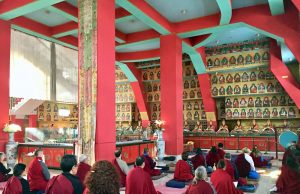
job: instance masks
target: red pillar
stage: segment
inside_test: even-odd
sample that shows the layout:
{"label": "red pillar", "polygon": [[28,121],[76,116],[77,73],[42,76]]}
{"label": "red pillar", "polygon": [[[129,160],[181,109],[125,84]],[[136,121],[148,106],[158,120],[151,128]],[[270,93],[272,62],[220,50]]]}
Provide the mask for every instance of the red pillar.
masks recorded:
{"label": "red pillar", "polygon": [[33,127],[33,128],[37,127],[37,115],[29,115],[28,118],[28,127]]}
{"label": "red pillar", "polygon": [[174,34],[163,36],[160,39],[160,53],[161,85],[161,117],[165,122],[165,127],[164,136],[166,143],[166,154],[171,155],[178,155],[182,153],[183,149],[183,117],[182,115],[183,109],[182,92],[183,94],[182,81],[182,41]]}
{"label": "red pillar", "polygon": [[113,1],[101,0],[97,0],[97,43],[93,43],[97,45],[97,97],[96,120],[95,154],[95,160],[112,160],[114,157],[114,153],[116,146],[116,137],[115,114],[115,2]]}
{"label": "red pillar", "polygon": [[7,141],[8,137],[7,133],[3,132],[4,125],[9,122],[9,87],[10,65],[10,41],[11,31],[10,24],[2,20],[0,20],[0,43],[1,41],[0,48],[0,101],[0,110],[1,108],[0,115],[0,151],[4,151],[5,149],[5,144]]}
{"label": "red pillar", "polygon": [[128,67],[134,75],[136,77],[137,81],[135,82],[130,82],[132,88],[134,93],[137,105],[138,108],[141,115],[142,123],[142,127],[146,128],[148,126],[149,122],[149,114],[148,110],[149,110],[146,103],[146,97],[143,83],[142,82],[142,74],[140,69],[136,68],[134,64],[132,63],[126,65],[128,66]]}
{"label": "red pillar", "polygon": [[[212,97],[211,92],[211,85],[210,78],[209,74],[205,73],[203,74],[198,74],[198,79],[200,87],[200,90],[203,102],[205,112],[206,112],[207,121],[208,121],[209,123],[210,119],[217,130],[217,123],[216,119],[217,119],[216,109],[216,105],[215,101]],[[197,50],[201,56],[202,59],[204,64],[206,65],[206,58],[204,46],[197,49]]]}

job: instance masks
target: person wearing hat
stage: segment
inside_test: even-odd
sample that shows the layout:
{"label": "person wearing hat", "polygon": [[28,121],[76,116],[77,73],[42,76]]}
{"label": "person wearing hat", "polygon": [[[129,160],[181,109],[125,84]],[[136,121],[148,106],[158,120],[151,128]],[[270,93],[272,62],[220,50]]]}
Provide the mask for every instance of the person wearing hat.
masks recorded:
{"label": "person wearing hat", "polygon": [[79,162],[80,162],[78,166],[77,174],[76,174],[77,176],[80,180],[83,186],[84,184],[84,180],[88,172],[90,171],[91,167],[88,163],[88,158],[85,154],[81,154],[79,158]]}
{"label": "person wearing hat", "polygon": [[29,184],[27,180],[22,177],[26,175],[25,174],[26,165],[21,163],[19,163],[15,165],[13,171],[13,177],[10,178],[6,184],[3,191],[3,194],[21,194],[19,193],[26,194],[30,194],[30,189]]}
{"label": "person wearing hat", "polygon": [[242,152],[239,156],[238,154],[238,156],[235,163],[237,167],[238,171],[240,177],[246,178],[247,177],[251,179],[257,179],[260,177],[258,173],[255,171],[255,167],[254,162],[251,156],[250,157],[250,152],[251,152],[249,148],[246,147],[242,149],[243,154]]}

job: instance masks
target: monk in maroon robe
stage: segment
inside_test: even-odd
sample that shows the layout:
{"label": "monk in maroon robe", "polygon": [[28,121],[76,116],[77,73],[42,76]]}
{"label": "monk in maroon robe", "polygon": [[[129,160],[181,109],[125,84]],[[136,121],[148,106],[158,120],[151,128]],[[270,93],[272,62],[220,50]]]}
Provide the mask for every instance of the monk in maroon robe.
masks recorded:
{"label": "monk in maroon robe", "polygon": [[114,166],[116,170],[119,175],[120,183],[120,187],[125,187],[126,185],[126,177],[129,171],[129,169],[127,163],[121,159],[121,150],[117,150],[116,152],[115,150],[115,157],[116,157],[112,162],[112,163]]}
{"label": "monk in maroon robe", "polygon": [[206,161],[207,165],[212,167],[217,164],[220,159],[220,157],[218,153],[217,155],[217,150],[215,146],[212,146],[211,150],[208,153],[206,157]]}
{"label": "monk in maroon robe", "polygon": [[193,165],[194,169],[196,169],[200,166],[206,166],[206,162],[204,157],[203,154],[202,150],[199,148],[197,148],[196,153],[196,155],[195,156],[191,158],[191,161]]}
{"label": "monk in maroon robe", "polygon": [[203,166],[199,166],[195,171],[195,176],[193,182],[189,187],[186,192],[186,194],[216,194],[216,192],[212,185],[210,183],[206,182],[207,176],[206,168]]}
{"label": "monk in maroon robe", "polygon": [[25,174],[26,165],[21,163],[17,164],[16,164],[14,168],[13,173],[14,176],[10,178],[7,182],[3,191],[3,194],[30,194],[30,190],[28,181],[23,178],[22,176],[26,175]]}
{"label": "monk in maroon robe", "polygon": [[79,158],[80,164],[79,162],[77,173],[76,175],[80,180],[82,184],[83,186],[84,184],[84,180],[88,172],[90,171],[91,167],[88,163],[88,157],[86,155],[82,154]]}
{"label": "monk in maroon robe", "polygon": [[234,179],[235,181],[235,172],[234,172],[235,170],[231,163],[231,158],[230,153],[228,153],[225,155],[225,159],[224,159],[226,167],[225,171],[229,174],[233,181]]}
{"label": "monk in maroon robe", "polygon": [[143,157],[138,157],[136,160],[135,165],[136,163],[136,167],[131,170],[128,174],[126,178],[126,194],[161,194],[160,192],[155,190],[153,183],[149,174],[143,170],[144,166],[145,166],[144,159]]}
{"label": "monk in maroon robe", "polygon": [[217,154],[218,154],[220,159],[224,159],[225,153],[225,151],[223,149],[223,143],[218,143]]}
{"label": "monk in maroon robe", "polygon": [[177,181],[181,181],[186,182],[191,181],[193,178],[193,176],[191,168],[187,161],[188,159],[188,154],[187,152],[183,152],[182,155],[182,160],[179,160],[176,164],[174,175],[174,179]]}
{"label": "monk in maroon robe", "polygon": [[236,166],[238,170],[239,176],[243,178],[246,178],[251,170],[251,167],[249,163],[245,158],[244,153],[240,153],[242,154],[239,154],[235,162]]}
{"label": "monk in maroon robe", "polygon": [[46,189],[45,194],[82,194],[83,192],[83,187],[81,183],[79,178],[76,175],[78,169],[77,164],[77,160],[75,156],[73,155],[64,155],[62,159],[61,160],[60,166],[63,172],[63,173],[59,175],[52,178],[47,185]]}
{"label": "monk in maroon robe", "polygon": [[286,163],[282,165],[281,172],[281,173],[276,183],[277,191],[283,194],[295,194],[300,192],[300,169],[299,171],[300,163],[300,148],[297,148],[293,149],[288,149],[286,155]]}
{"label": "monk in maroon robe", "polygon": [[36,191],[34,192],[41,191],[45,191],[48,181],[50,178],[50,174],[48,169],[46,165],[43,161],[43,152],[41,149],[37,149],[34,154],[36,156],[35,157],[31,162],[29,165],[28,170],[27,178],[30,186],[31,191]]}
{"label": "monk in maroon robe", "polygon": [[159,169],[155,169],[156,163],[157,162],[154,162],[152,158],[149,156],[149,152],[148,148],[145,148],[144,150],[144,154],[141,156],[144,158],[145,164],[144,170],[150,174],[150,176],[157,176],[161,174],[161,171]]}
{"label": "monk in maroon robe", "polygon": [[223,159],[219,161],[217,165],[217,170],[212,173],[211,178],[211,182],[215,189],[216,189],[217,193],[224,194],[240,194],[244,193],[240,190],[236,189],[233,183],[233,181],[229,174],[225,171],[226,167],[226,164],[224,160]]}

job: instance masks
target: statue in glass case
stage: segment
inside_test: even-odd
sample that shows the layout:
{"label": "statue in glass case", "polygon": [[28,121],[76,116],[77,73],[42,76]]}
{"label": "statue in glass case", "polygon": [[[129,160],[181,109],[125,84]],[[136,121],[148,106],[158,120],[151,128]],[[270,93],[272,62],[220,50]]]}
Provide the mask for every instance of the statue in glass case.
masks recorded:
{"label": "statue in glass case", "polygon": [[218,96],[218,89],[215,87],[213,87],[212,92],[213,97],[214,96]]}
{"label": "statue in glass case", "polygon": [[272,96],[271,102],[271,106],[278,106],[279,102],[277,97],[276,96]]}
{"label": "statue in glass case", "polygon": [[250,81],[256,81],[257,80],[256,73],[255,72],[251,72],[250,75]]}
{"label": "statue in glass case", "polygon": [[243,109],[241,111],[241,118],[246,118],[247,116],[246,111],[247,110]]}
{"label": "statue in glass case", "polygon": [[225,95],[225,89],[222,85],[219,90],[219,95],[222,95],[220,96]]}
{"label": "statue in glass case", "polygon": [[241,55],[239,55],[237,61],[237,62],[239,65],[244,64],[244,57]]}
{"label": "statue in glass case", "polygon": [[273,83],[269,82],[271,83],[268,83],[267,88],[267,92],[274,92],[274,87]]}
{"label": "statue in glass case", "polygon": [[241,97],[240,103],[240,107],[247,107],[247,102],[244,97],[242,99]]}
{"label": "statue in glass case", "polygon": [[265,73],[262,71],[261,70],[258,74],[258,80],[265,80]]}
{"label": "statue in glass case", "polygon": [[273,108],[272,113],[272,117],[276,117],[274,118],[278,117],[278,112],[277,108]]}
{"label": "statue in glass case", "polygon": [[231,133],[238,133],[243,132],[243,127],[240,120],[238,119],[235,125],[233,131],[232,129]]}
{"label": "statue in glass case", "polygon": [[262,133],[275,133],[274,128],[270,120],[271,119],[268,119],[266,125],[264,125],[264,129],[263,129]]}
{"label": "statue in glass case", "polygon": [[258,133],[259,132],[259,128],[258,124],[257,124],[255,119],[253,119],[249,130],[248,132],[251,133]]}
{"label": "statue in glass case", "polygon": [[241,77],[239,73],[236,73],[234,76],[234,82],[240,82],[241,80],[240,81]]}
{"label": "statue in glass case", "polygon": [[186,80],[184,83],[184,89],[189,89],[189,82]]}
{"label": "statue in glass case", "polygon": [[252,97],[249,97],[248,103],[248,107],[254,107],[254,101]]}
{"label": "statue in glass case", "polygon": [[183,99],[187,99],[188,95],[186,91],[183,91]]}
{"label": "statue in glass case", "polygon": [[242,77],[242,82],[248,82],[249,78],[249,74],[248,76],[247,72],[243,72]]}
{"label": "statue in glass case", "polygon": [[218,77],[215,75],[213,75],[212,78],[212,84],[217,84],[218,82]]}
{"label": "statue in glass case", "polygon": [[232,103],[230,99],[228,97],[226,100],[225,107],[228,108],[232,108]]}
{"label": "statue in glass case", "polygon": [[260,93],[264,93],[265,91],[265,87],[264,83],[260,83],[258,87],[258,92]]}
{"label": "statue in glass case", "polygon": [[239,85],[236,85],[234,88],[234,94],[241,94],[241,89]]}
{"label": "statue in glass case", "polygon": [[190,84],[191,88],[196,88],[196,83],[193,79]]}
{"label": "statue in glass case", "polygon": [[287,102],[285,96],[280,96],[280,98],[279,105],[282,106],[286,106]]}
{"label": "statue in glass case", "polygon": [[216,132],[219,133],[228,133],[229,132],[228,127],[226,124],[226,123],[225,119],[222,119],[222,122],[220,126],[218,131]]}
{"label": "statue in glass case", "polygon": [[249,109],[247,114],[248,118],[254,118],[254,113],[253,109]]}
{"label": "statue in glass case", "polygon": [[242,90],[243,95],[244,94],[248,94],[249,92],[247,84],[244,84]]}
{"label": "statue in glass case", "polygon": [[260,97],[257,97],[255,101],[255,107],[262,107],[262,101]]}
{"label": "statue in glass case", "polygon": [[223,74],[221,75],[220,75],[219,79],[219,83],[222,84],[226,83],[225,82],[225,78]]}
{"label": "statue in glass case", "polygon": [[227,95],[232,95],[233,94],[233,90],[231,86],[232,85],[229,85],[226,90]]}
{"label": "statue in glass case", "polygon": [[270,105],[269,97],[265,96],[263,102],[263,107],[269,107]]}
{"label": "statue in glass case", "polygon": [[253,83],[250,87],[250,93],[257,93],[257,86]]}
{"label": "statue in glass case", "polygon": [[256,111],[256,118],[262,118],[262,112],[260,108],[257,108]]}
{"label": "statue in glass case", "polygon": [[296,117],[296,113],[294,108],[292,107],[290,107],[288,112],[288,116],[289,118],[293,118]]}
{"label": "statue in glass case", "polygon": [[213,63],[211,59],[209,59],[208,58],[207,63],[208,68],[212,68],[213,67]]}
{"label": "statue in glass case", "polygon": [[228,59],[225,57],[223,57],[222,62],[221,60],[222,66],[227,66],[228,64]]}
{"label": "statue in glass case", "polygon": [[233,103],[233,108],[239,108],[239,103],[237,98],[234,98]]}
{"label": "statue in glass case", "polygon": [[246,64],[251,64],[252,62],[252,57],[249,53],[246,57]]}
{"label": "statue in glass case", "polygon": [[265,108],[263,112],[263,118],[270,118],[270,112],[269,108]]}
{"label": "statue in glass case", "polygon": [[228,74],[226,77],[226,82],[229,83],[233,83],[233,78],[231,74]]}
{"label": "statue in glass case", "polygon": [[286,109],[282,107],[279,112],[279,116],[282,117],[287,117],[287,113]]}
{"label": "statue in glass case", "polygon": [[234,109],[233,116],[233,118],[239,118],[239,113],[238,109]]}
{"label": "statue in glass case", "polygon": [[231,56],[230,61],[229,59],[230,65],[236,65],[236,58],[233,56]]}
{"label": "statue in glass case", "polygon": [[227,109],[226,112],[226,117],[228,118],[232,118],[232,111],[229,109]]}
{"label": "statue in glass case", "polygon": [[205,128],[205,132],[215,132],[215,126],[213,124],[212,120],[210,120],[208,125],[207,128],[206,130]]}

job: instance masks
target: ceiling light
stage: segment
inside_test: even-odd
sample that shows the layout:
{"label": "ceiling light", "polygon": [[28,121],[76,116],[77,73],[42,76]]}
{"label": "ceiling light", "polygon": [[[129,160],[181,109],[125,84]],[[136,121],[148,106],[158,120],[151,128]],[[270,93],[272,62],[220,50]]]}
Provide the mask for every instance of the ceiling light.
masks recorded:
{"label": "ceiling light", "polygon": [[288,58],[288,59],[291,63],[292,59],[292,58]]}
{"label": "ceiling light", "polygon": [[281,79],[287,79],[289,77],[286,75],[281,77],[283,78]]}
{"label": "ceiling light", "polygon": [[186,15],[187,11],[186,9],[183,9],[179,12],[183,15]]}
{"label": "ceiling light", "polygon": [[259,37],[261,35],[258,33],[257,32],[256,37]]}

